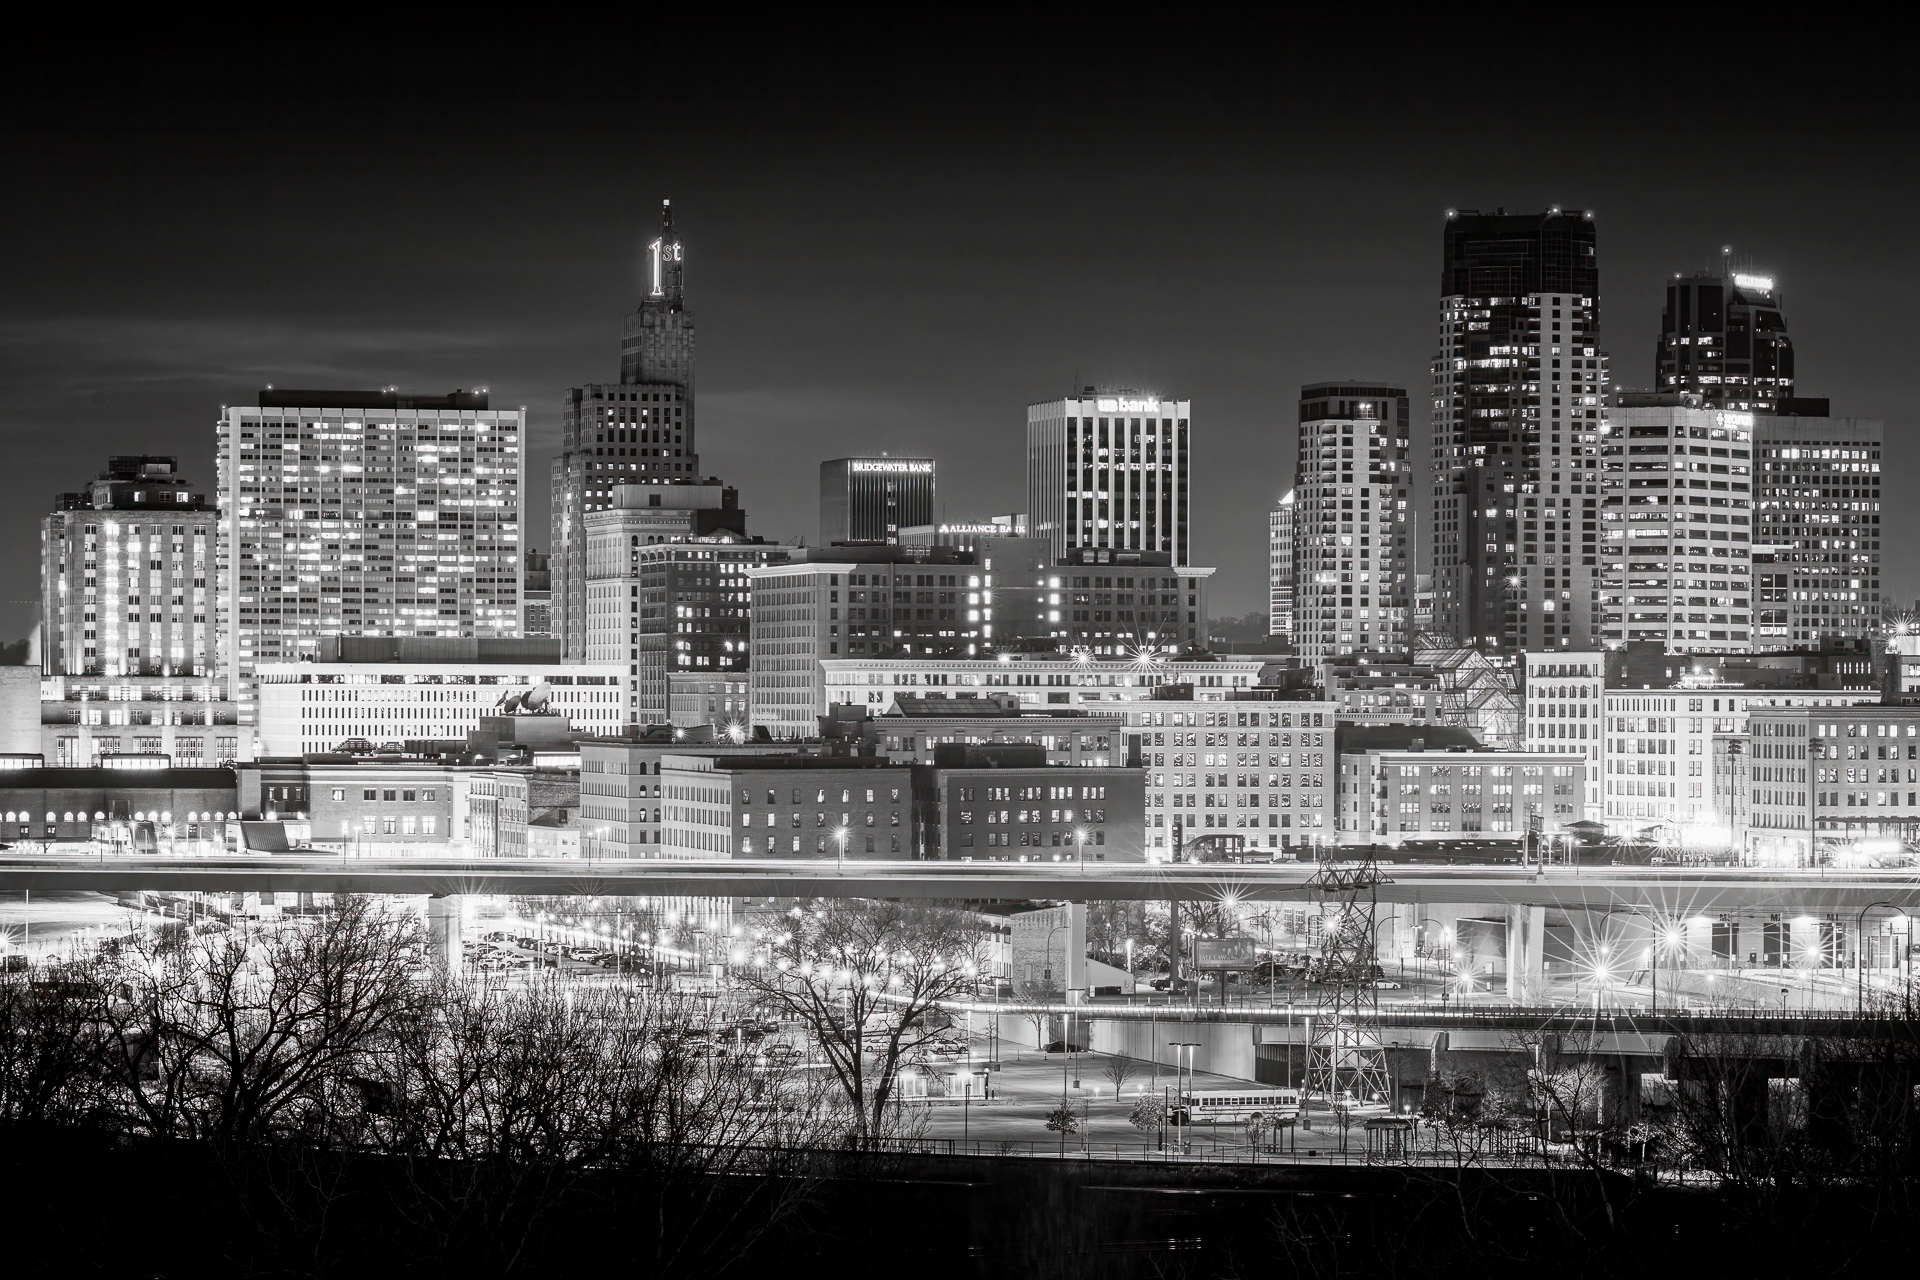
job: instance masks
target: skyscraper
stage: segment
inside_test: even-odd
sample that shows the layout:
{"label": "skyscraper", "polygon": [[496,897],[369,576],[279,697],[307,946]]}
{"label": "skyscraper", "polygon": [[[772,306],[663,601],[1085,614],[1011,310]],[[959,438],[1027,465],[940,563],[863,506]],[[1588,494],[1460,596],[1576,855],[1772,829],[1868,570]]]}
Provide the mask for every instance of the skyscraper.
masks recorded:
{"label": "skyscraper", "polygon": [[694,380],[695,352],[693,316],[684,306],[684,247],[674,227],[670,202],[663,201],[659,233],[648,245],[645,290],[639,306],[626,319],[621,348],[621,382],[570,388],[563,399],[562,446],[551,467],[552,579],[552,627],[569,659],[578,660],[585,650],[586,550],[583,516],[607,506],[613,485],[626,481],[693,481],[701,477],[696,438]]}
{"label": "skyscraper", "polygon": [[1408,510],[1411,488],[1408,392],[1403,387],[1345,382],[1305,384],[1301,390],[1293,511],[1293,643],[1305,661],[1320,662],[1346,653],[1403,651],[1409,644]]}
{"label": "skyscraper", "polygon": [[843,458],[820,463],[820,541],[823,546],[836,542],[899,542],[902,528],[931,526],[935,517],[936,471],[933,459],[885,458]]}
{"label": "skyscraper", "polygon": [[[1882,423],[1876,420],[1789,415],[1754,415],[1756,566],[1760,648],[1784,648],[1832,639],[1861,639],[1872,635],[1880,623]],[[1802,400],[1799,404],[1814,408],[1823,402]]]}
{"label": "skyscraper", "polygon": [[[1750,652],[1753,638],[1753,509],[1752,466],[1754,414],[1705,408],[1698,394],[1622,393],[1615,398],[1604,449],[1600,635],[1611,648],[1632,641],[1660,641],[1669,652]],[[1552,611],[1557,602],[1547,599],[1541,607]]]}
{"label": "skyscraper", "polygon": [[1794,396],[1794,354],[1772,277],[1751,272],[1731,272],[1721,275],[1700,273],[1687,277],[1677,276],[1668,284],[1656,357],[1656,390],[1698,394],[1707,408],[1771,413]]}
{"label": "skyscraper", "polygon": [[219,574],[223,658],[245,715],[249,678],[258,663],[296,661],[314,654],[320,637],[343,635],[508,637],[520,630],[521,492],[524,482],[524,409],[491,410],[485,391],[421,397],[389,391],[268,391],[255,404],[224,409],[217,452],[220,501]]}
{"label": "skyscraper", "polygon": [[[1595,227],[1590,212],[1554,209],[1540,215],[1450,211],[1444,235],[1439,351],[1432,367],[1432,545],[1436,629],[1482,649],[1514,651],[1591,645],[1598,547],[1599,443],[1605,428],[1606,354],[1599,347],[1600,319]],[[1531,603],[1554,600],[1551,614]]]}
{"label": "skyscraper", "polygon": [[1269,545],[1270,635],[1289,638],[1293,635],[1295,490],[1289,489],[1279,500],[1269,513]]}
{"label": "skyscraper", "polygon": [[1189,460],[1190,403],[1131,390],[1106,391],[1086,386],[1081,395],[1029,406],[1027,436],[1028,525],[1033,536],[1050,539],[1055,560],[1064,560],[1074,547],[1167,552],[1176,566],[1190,563]]}
{"label": "skyscraper", "polygon": [[217,672],[216,600],[217,510],[205,495],[192,492],[172,457],[110,457],[107,468],[83,492],[63,494],[42,522],[42,664],[48,675],[211,675]]}

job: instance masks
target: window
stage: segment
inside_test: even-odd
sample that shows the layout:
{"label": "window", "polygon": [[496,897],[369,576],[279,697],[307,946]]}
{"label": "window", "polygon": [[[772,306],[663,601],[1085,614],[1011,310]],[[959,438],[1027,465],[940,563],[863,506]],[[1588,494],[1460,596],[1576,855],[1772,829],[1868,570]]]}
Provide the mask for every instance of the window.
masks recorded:
{"label": "window", "polygon": [[377,798],[377,792],[372,789],[365,789],[363,792],[363,801],[375,801]]}
{"label": "window", "polygon": [[331,792],[331,797],[334,802],[343,802],[345,798],[345,788],[333,788]]}

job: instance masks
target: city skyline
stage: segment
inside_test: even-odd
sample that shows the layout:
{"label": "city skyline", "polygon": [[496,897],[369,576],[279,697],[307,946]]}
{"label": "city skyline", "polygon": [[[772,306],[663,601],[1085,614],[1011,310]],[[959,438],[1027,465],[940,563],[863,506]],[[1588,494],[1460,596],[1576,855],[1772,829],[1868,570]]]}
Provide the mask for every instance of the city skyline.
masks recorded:
{"label": "city skyline", "polygon": [[[43,497],[0,527],[0,537],[24,538],[51,495],[113,453],[172,453],[189,474],[210,475],[209,416],[267,386],[399,386],[422,395],[487,385],[497,404],[528,407],[531,477],[541,477],[558,447],[564,389],[614,374],[613,345],[644,292],[659,200],[670,196],[688,240],[687,286],[702,316],[703,469],[737,487],[762,536],[789,541],[815,526],[815,494],[789,482],[827,458],[884,451],[940,460],[942,519],[1020,508],[1022,410],[1085,384],[1137,385],[1194,401],[1194,562],[1219,566],[1215,606],[1222,615],[1257,611],[1266,597],[1263,521],[1290,478],[1292,393],[1305,382],[1359,377],[1421,387],[1432,349],[1437,231],[1448,207],[1593,208],[1601,228],[1605,339],[1618,389],[1648,389],[1667,282],[1720,264],[1723,244],[1773,278],[1792,321],[1800,385],[1831,398],[1835,415],[1883,420],[1896,441],[1911,422],[1885,305],[1914,271],[1897,238],[1906,176],[1871,161],[1877,130],[1898,127],[1851,97],[1811,100],[1792,128],[1749,137],[1732,109],[1706,108],[1697,127],[1721,142],[1722,170],[1647,177],[1632,79],[1599,85],[1577,158],[1470,162],[1424,155],[1419,140],[1484,126],[1487,106],[1445,106],[1406,140],[1384,141],[1375,125],[1414,102],[1421,76],[1366,109],[1326,121],[1325,142],[1307,152],[1294,135],[1319,117],[1277,88],[1160,111],[1073,102],[1022,80],[1017,102],[1038,113],[1034,138],[1013,127],[1012,104],[961,116],[952,79],[901,120],[881,121],[842,101],[743,133],[752,105],[726,102],[747,74],[689,67],[688,146],[634,155],[611,140],[610,125],[559,121],[551,106],[521,103],[527,121],[500,135],[433,113],[409,121],[434,139],[425,154],[389,124],[345,114],[286,142],[321,173],[363,167],[404,198],[478,170],[492,211],[446,220],[417,199],[310,211],[242,143],[251,127],[217,104],[180,95],[154,106],[175,128],[156,146],[180,178],[147,192],[148,230],[129,238],[111,204],[73,198],[11,211],[14,244],[34,244],[36,261],[17,260],[5,318],[19,338],[0,367],[0,427],[30,446]],[[1120,201],[1075,198],[1056,207],[1009,198],[1049,164],[1052,141],[1077,135],[1089,161],[1163,176]],[[115,146],[70,121],[10,133],[19,181],[34,191],[68,180],[80,154],[109,169]],[[1764,148],[1792,148],[1802,181],[1760,197],[1720,178]],[[583,154],[613,158],[558,211],[528,207],[560,166]],[[267,197],[239,212],[181,192],[255,181]],[[1397,180],[1336,193],[1324,179],[1391,161]],[[545,486],[528,493],[527,544],[548,551]],[[1884,593],[1903,601],[1920,592],[1920,570],[1889,564]],[[942,124],[911,157],[892,154],[890,140],[929,121]],[[3,600],[32,600],[31,571],[13,566]],[[332,140],[365,123],[372,131],[351,163]],[[1824,143],[1818,130],[1857,112],[1864,128]],[[31,605],[11,603],[0,629],[24,635]],[[1425,456],[1428,414],[1415,396],[1413,453]],[[556,123],[555,146],[534,146],[524,124]],[[1890,487],[1920,465],[1892,449]],[[1213,141],[1189,149],[1175,139],[1197,126]],[[1261,124],[1281,118],[1296,128],[1264,138]]]}

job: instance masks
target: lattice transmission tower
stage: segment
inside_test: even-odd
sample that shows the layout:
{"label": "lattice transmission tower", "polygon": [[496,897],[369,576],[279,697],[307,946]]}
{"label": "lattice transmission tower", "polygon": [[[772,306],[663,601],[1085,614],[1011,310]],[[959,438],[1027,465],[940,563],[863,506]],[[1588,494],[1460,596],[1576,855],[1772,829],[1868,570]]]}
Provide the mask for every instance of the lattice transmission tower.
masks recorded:
{"label": "lattice transmission tower", "polygon": [[1376,981],[1379,975],[1376,952],[1377,887],[1384,882],[1370,849],[1359,860],[1323,863],[1306,885],[1322,894],[1322,944],[1318,967],[1322,992],[1312,1019],[1306,1058],[1305,1095],[1338,1106],[1346,1096],[1358,1103],[1391,1102],[1390,1083],[1378,1016]]}

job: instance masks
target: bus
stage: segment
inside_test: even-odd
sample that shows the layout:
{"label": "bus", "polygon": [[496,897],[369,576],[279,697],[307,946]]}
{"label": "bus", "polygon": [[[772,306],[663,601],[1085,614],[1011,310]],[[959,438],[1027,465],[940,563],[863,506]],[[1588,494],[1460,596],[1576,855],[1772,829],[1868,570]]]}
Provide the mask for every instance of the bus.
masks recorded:
{"label": "bus", "polygon": [[1300,1114],[1301,1093],[1294,1089],[1250,1089],[1244,1090],[1210,1090],[1179,1094],[1169,1111],[1168,1120],[1183,1125],[1202,1122],[1239,1121],[1253,1119],[1294,1121]]}

